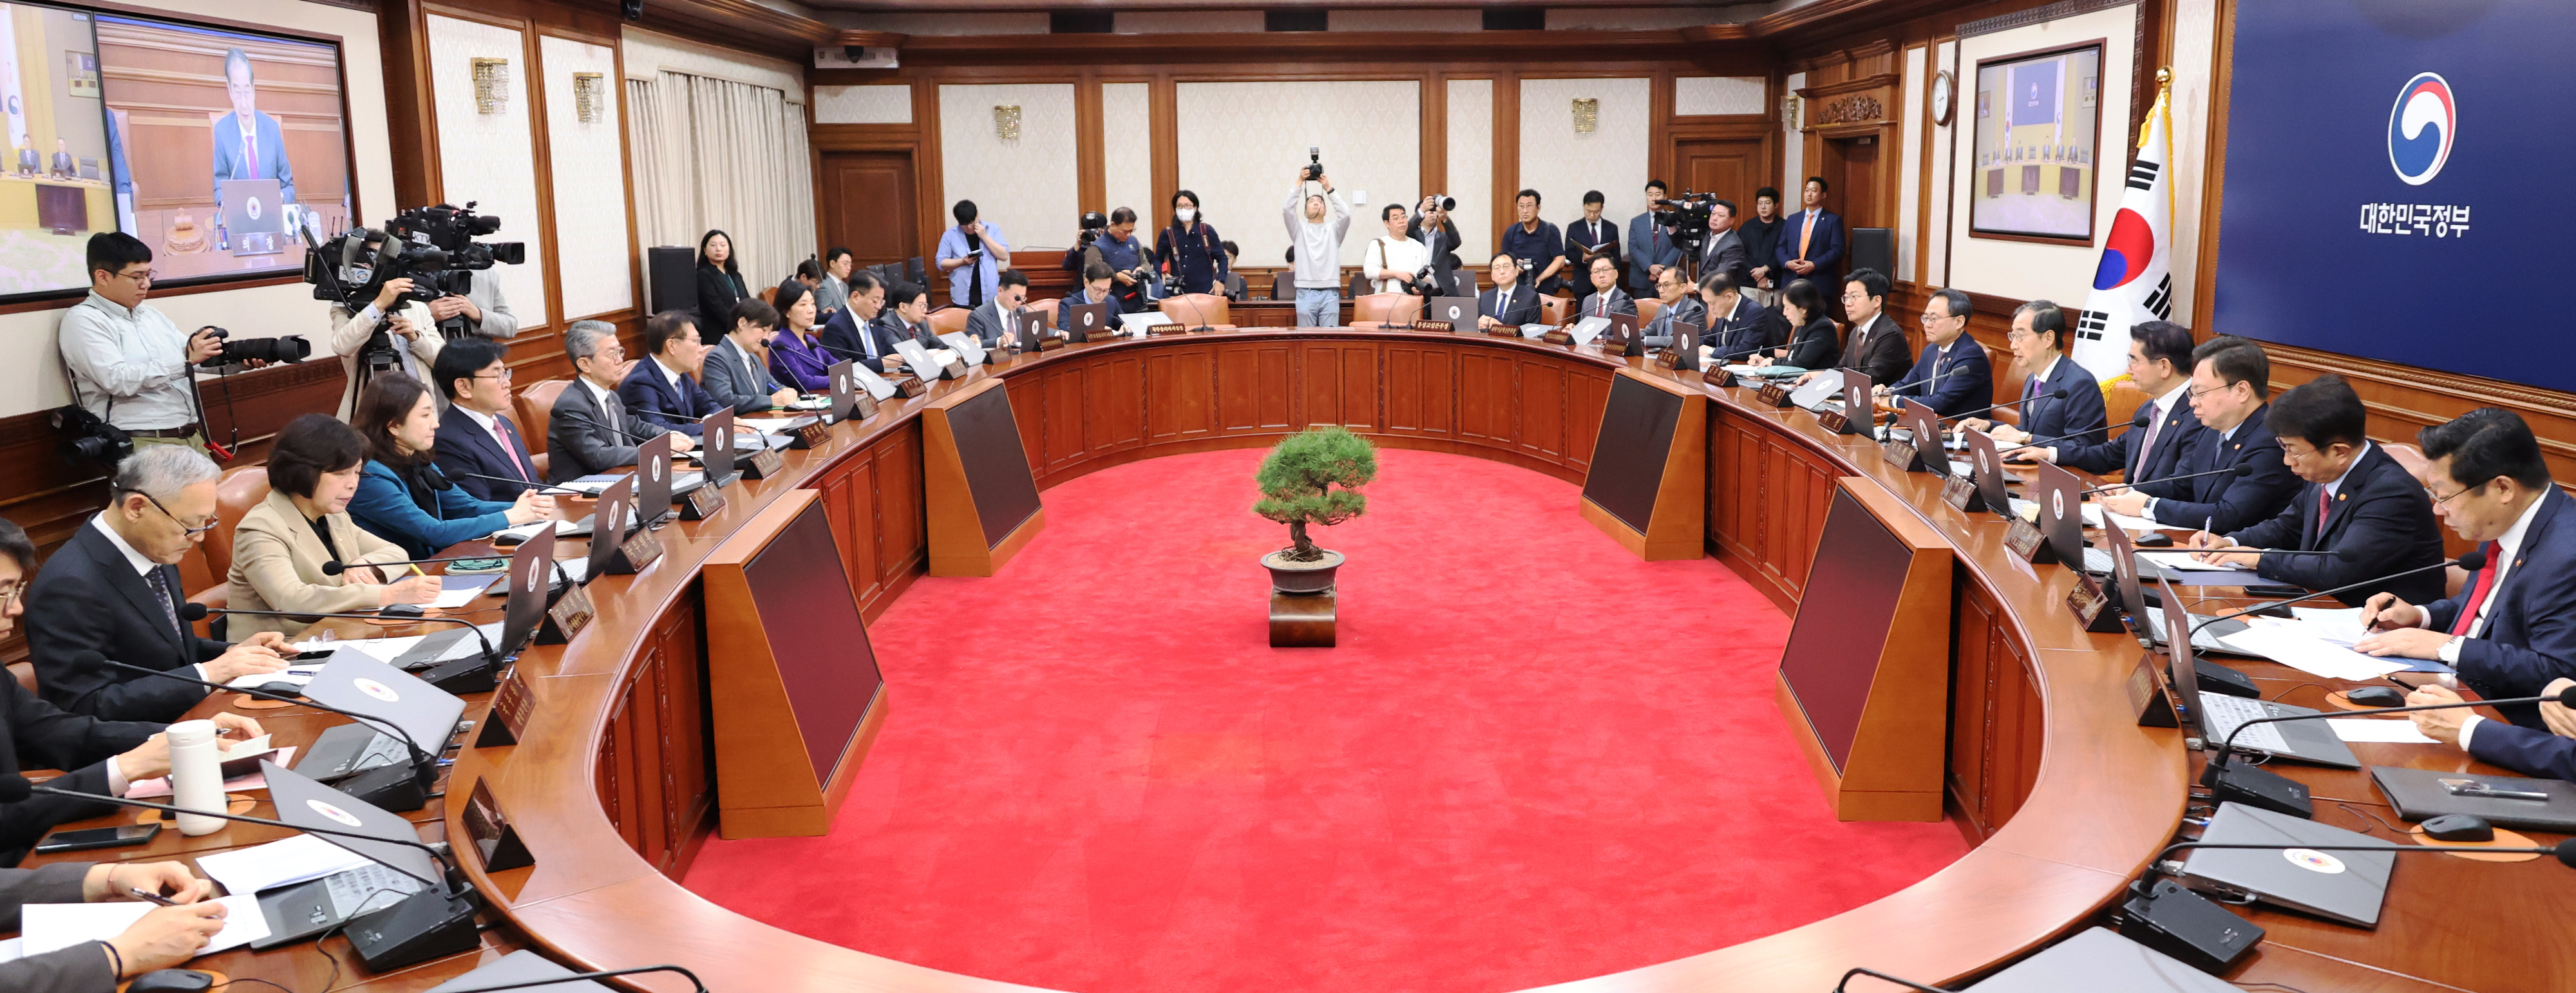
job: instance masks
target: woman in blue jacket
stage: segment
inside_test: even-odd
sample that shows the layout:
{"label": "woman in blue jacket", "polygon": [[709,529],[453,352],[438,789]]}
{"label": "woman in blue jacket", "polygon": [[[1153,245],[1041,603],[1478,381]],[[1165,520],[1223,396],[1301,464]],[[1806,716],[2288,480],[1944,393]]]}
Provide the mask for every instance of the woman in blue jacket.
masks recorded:
{"label": "woman in blue jacket", "polygon": [[1172,221],[1158,236],[1155,248],[1156,261],[1165,271],[1180,278],[1182,293],[1223,293],[1222,284],[1229,271],[1221,237],[1214,228],[1199,218],[1198,201],[1193,191],[1181,189],[1172,197]]}
{"label": "woman in blue jacket", "polygon": [[553,499],[524,489],[515,502],[482,501],[471,496],[448,480],[430,458],[440,417],[426,385],[400,373],[379,373],[373,377],[354,408],[354,425],[368,443],[369,457],[348,511],[363,530],[402,546],[411,559],[430,558],[451,545],[488,536],[502,529],[552,516]]}

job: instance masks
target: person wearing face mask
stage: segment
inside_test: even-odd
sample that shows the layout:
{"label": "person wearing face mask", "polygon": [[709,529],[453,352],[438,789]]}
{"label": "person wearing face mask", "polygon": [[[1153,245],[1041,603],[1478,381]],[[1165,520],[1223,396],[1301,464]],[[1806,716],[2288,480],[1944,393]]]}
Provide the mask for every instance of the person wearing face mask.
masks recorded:
{"label": "person wearing face mask", "polygon": [[[368,564],[409,559],[403,548],[361,529],[346,510],[357,490],[367,453],[365,439],[345,423],[323,414],[304,414],[289,423],[274,439],[268,464],[269,496],[246,512],[235,528],[233,563],[228,575],[230,606],[249,611],[282,611],[314,614],[369,611],[393,604],[427,604],[439,597],[442,582],[413,568],[378,570]],[[228,620],[232,634],[273,630],[290,637],[300,634],[312,620],[243,615]],[[324,563],[337,561],[349,567],[336,574],[324,572]]]}
{"label": "person wearing face mask", "polygon": [[1214,228],[1200,219],[1198,198],[1191,190],[1180,190],[1171,199],[1171,221],[1158,235],[1154,251],[1155,264],[1168,274],[1179,278],[1182,292],[1196,294],[1216,293],[1230,271],[1223,253],[1223,239]]}
{"label": "person wearing face mask", "polygon": [[1381,210],[1384,236],[1372,239],[1364,253],[1363,274],[1375,293],[1408,293],[1414,289],[1417,276],[1430,261],[1429,248],[1408,235],[1409,214],[1401,204],[1389,203]]}
{"label": "person wearing face mask", "polygon": [[481,538],[503,529],[553,516],[554,500],[532,488],[521,490],[513,502],[479,500],[454,484],[434,463],[440,417],[430,398],[435,391],[419,381],[397,373],[374,378],[360,397],[354,427],[367,442],[369,458],[347,511],[360,529],[400,545],[407,559],[429,558],[451,545]]}

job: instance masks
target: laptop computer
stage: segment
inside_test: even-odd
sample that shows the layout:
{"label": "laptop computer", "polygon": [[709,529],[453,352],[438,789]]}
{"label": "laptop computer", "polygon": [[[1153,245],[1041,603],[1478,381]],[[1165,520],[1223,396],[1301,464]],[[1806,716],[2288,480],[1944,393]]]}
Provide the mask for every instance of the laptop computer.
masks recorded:
{"label": "laptop computer", "polygon": [[1476,298],[1472,296],[1440,296],[1431,299],[1417,319],[1423,321],[1436,321],[1449,324],[1452,331],[1475,331],[1479,315],[1479,306]]}
{"label": "laptop computer", "polygon": [[[2541,779],[2376,765],[2369,770],[2375,784],[2401,818],[2415,822],[2445,814],[2471,814],[2485,819],[2496,827],[2576,834],[2576,785],[2563,780]],[[2498,794],[2539,794],[2541,799]]]}
{"label": "laptop computer", "polygon": [[1823,405],[1839,409],[1849,421],[1867,423],[1866,419],[1874,417],[1871,392],[1872,383],[1865,373],[1856,369],[1845,368],[1840,370],[1840,384],[1832,399]]}
{"label": "laptop computer", "polygon": [[2395,859],[2393,851],[2318,851],[2302,845],[2354,845],[2396,849],[2395,843],[2311,820],[2223,801],[2198,840],[2203,842],[2284,846],[2280,848],[2190,850],[2178,880],[2187,887],[2230,899],[2250,896],[2257,900],[2364,927],[2376,926]]}
{"label": "laptop computer", "polygon": [[[2208,749],[2217,750],[2239,726],[2256,719],[2319,714],[2318,710],[2202,689],[2201,664],[2191,646],[2166,643],[2179,725],[2187,737],[2198,737]],[[2348,746],[2321,720],[2255,724],[2234,737],[2234,750],[2343,768],[2358,769],[2361,763]],[[2170,578],[2160,579],[2163,621],[2169,628],[2190,623]]]}
{"label": "laptop computer", "polygon": [[591,540],[587,555],[581,562],[581,576],[575,578],[584,583],[604,574],[610,560],[631,532],[636,519],[631,499],[634,477],[629,475],[602,491],[595,505]]}
{"label": "laptop computer", "polygon": [[733,424],[733,411],[727,407],[701,421],[700,461],[708,483],[720,488],[732,482],[736,475],[735,442]]}
{"label": "laptop computer", "polygon": [[296,764],[297,771],[318,781],[336,780],[370,768],[410,760],[409,747],[401,736],[381,729],[399,728],[434,760],[454,732],[466,706],[465,701],[391,665],[356,652],[340,652],[305,686],[302,695],[317,702],[369,718],[325,730]]}
{"label": "laptop computer", "polygon": [[1914,445],[1926,470],[1935,476],[1946,477],[1952,474],[1952,465],[1943,441],[1944,435],[1935,410],[1927,404],[1906,400],[1899,403],[1898,423],[1888,430],[1903,432],[1903,437]]}
{"label": "laptop computer", "polygon": [[2109,552],[2088,547],[2083,536],[2082,499],[2083,484],[2073,474],[2051,463],[2036,464],[2028,490],[2038,507],[2037,525],[2061,563],[2081,563],[2085,572],[2108,576],[2113,566]]}
{"label": "laptop computer", "polygon": [[1979,431],[1962,431],[1961,436],[1966,442],[1971,478],[1976,485],[1981,499],[1990,511],[2000,514],[2010,514],[2012,504],[1997,443],[1989,435]]}
{"label": "laptop computer", "polygon": [[223,204],[222,220],[232,256],[276,254],[284,251],[285,214],[280,181],[275,179],[220,181]]}
{"label": "laptop computer", "polygon": [[2073,989],[2091,993],[2240,993],[2238,987],[2103,927],[2093,927],[2074,935],[1976,984],[1976,993],[2064,993]]}
{"label": "laptop computer", "polygon": [[1674,321],[1669,324],[1673,336],[1670,348],[1674,357],[1674,370],[1696,370],[1700,369],[1699,340],[1702,329],[1697,325],[1681,321]]}
{"label": "laptop computer", "polygon": [[852,419],[855,413],[857,389],[851,370],[856,366],[855,360],[843,359],[832,364],[827,371],[829,386],[829,401],[826,408],[826,416],[832,424]]}
{"label": "laptop computer", "polygon": [[1093,333],[1106,333],[1109,325],[1108,302],[1087,304],[1077,304],[1070,308],[1067,327],[1063,329],[1070,335],[1070,340],[1078,343],[1090,341]]}
{"label": "laptop computer", "polygon": [[251,942],[253,950],[263,950],[313,937],[363,914],[388,907],[415,893],[444,886],[445,869],[424,850],[400,842],[419,838],[416,829],[407,820],[265,760],[262,766],[279,820],[298,827],[360,832],[385,841],[318,833],[312,836],[369,859],[371,864],[317,879],[258,892],[256,900],[269,926],[269,935]]}
{"label": "laptop computer", "polygon": [[1838,402],[1842,388],[1844,369],[1819,370],[1817,377],[1791,391],[1790,399],[1795,406],[1814,412]]}
{"label": "laptop computer", "polygon": [[[2169,629],[2164,610],[2147,608],[2133,543],[2125,530],[2117,527],[2104,529],[2110,544],[2109,552],[2114,580],[2113,589],[2134,633],[2149,647],[2161,647],[2167,643]],[[2237,651],[2224,645],[2219,639],[2247,627],[2248,623],[2236,617],[2203,625],[2211,619],[2209,615],[2184,613],[2185,629],[2192,631],[2192,647],[2198,651]]]}

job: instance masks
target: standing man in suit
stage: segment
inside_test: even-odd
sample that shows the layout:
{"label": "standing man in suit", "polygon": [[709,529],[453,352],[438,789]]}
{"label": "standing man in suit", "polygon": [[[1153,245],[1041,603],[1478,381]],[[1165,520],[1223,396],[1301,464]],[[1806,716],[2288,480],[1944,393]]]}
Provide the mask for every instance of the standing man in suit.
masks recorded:
{"label": "standing man in suit", "polygon": [[[2177,526],[2197,526],[2216,533],[2233,532],[2277,515],[2301,486],[2281,457],[2280,444],[2267,425],[2268,361],[2258,344],[2240,337],[2220,336],[2198,346],[2192,353],[2193,372],[2188,385],[2190,407],[2201,428],[2170,475],[2196,477],[2157,479],[2100,495],[2097,500],[2112,511]],[[2246,475],[2194,475],[2242,466]]]}
{"label": "standing man in suit", "polygon": [[450,403],[442,413],[433,450],[433,461],[458,487],[479,500],[513,502],[520,493],[543,482],[519,432],[507,415],[511,404],[512,374],[505,361],[506,347],[489,339],[467,338],[450,343],[433,363],[433,374]]}
{"label": "standing man in suit", "polygon": [[1750,271],[1751,281],[1745,286],[1773,290],[1785,287],[1787,281],[1780,278],[1776,258],[1782,223],[1778,211],[1780,196],[1776,188],[1765,186],[1756,191],[1754,201],[1756,217],[1743,221],[1737,231],[1747,246],[1749,259],[1754,266]]}
{"label": "standing man in suit", "polygon": [[1712,204],[1709,225],[1709,232],[1699,271],[1703,277],[1713,273],[1723,274],[1739,285],[1749,282],[1750,270],[1748,248],[1735,228],[1736,208],[1732,201],[1720,199]]}
{"label": "standing man in suit", "polygon": [[1518,260],[1523,290],[1534,289],[1538,293],[1553,293],[1560,284],[1557,276],[1565,268],[1564,239],[1557,226],[1540,218],[1541,195],[1535,189],[1522,189],[1515,197],[1516,222],[1504,228],[1499,249]]}
{"label": "standing man in suit", "polygon": [[[629,366],[613,325],[597,320],[574,321],[566,333],[565,350],[576,373],[575,381],[557,394],[548,423],[550,482],[559,483],[637,463],[639,440],[650,440],[652,432],[639,429],[615,391]],[[696,442],[689,435],[672,432],[670,449],[675,453],[688,451]]]}
{"label": "standing man in suit", "polygon": [[256,94],[250,58],[242,48],[228,48],[223,59],[226,89],[234,114],[217,121],[212,129],[212,176],[215,205],[214,216],[219,229],[219,247],[229,247],[228,232],[220,232],[224,210],[223,182],[233,180],[275,179],[280,183],[280,204],[299,202],[278,119],[256,109]]}
{"label": "standing man in suit", "polygon": [[234,644],[198,637],[179,615],[187,597],[176,565],[215,526],[220,471],[206,455],[182,446],[144,447],[118,465],[111,487],[114,504],[74,532],[27,590],[27,643],[44,700],[63,710],[110,720],[173,722],[208,694],[204,687],[101,665],[82,665],[75,658],[84,652],[98,652],[110,660],[217,682],[284,669],[282,637],[269,631]]}
{"label": "standing man in suit", "polygon": [[701,369],[701,387],[715,400],[742,414],[791,406],[799,396],[796,388],[782,383],[771,375],[758,348],[777,329],[780,318],[776,308],[754,297],[738,302],[732,314],[732,329],[713,345]]}
{"label": "standing man in suit", "polygon": [[649,351],[646,360],[637,362],[618,386],[619,398],[644,428],[703,437],[699,419],[727,409],[699,386],[693,376],[700,372],[709,348],[702,343],[689,311],[662,311],[647,319],[641,343]]}
{"label": "standing man in suit", "polygon": [[[1998,441],[2014,445],[2038,438],[2056,438],[2073,445],[2099,445],[2107,442],[2107,414],[2098,382],[2089,371],[2065,356],[2064,347],[2068,334],[2062,309],[2048,300],[2033,300],[2016,309],[2007,339],[2016,361],[2027,377],[2020,410],[2021,428],[1996,424],[1985,418],[1967,418],[1960,423],[1965,430],[1987,430]],[[2062,389],[2064,397],[2053,395]]]}
{"label": "standing man in suit", "polygon": [[903,360],[894,347],[895,339],[888,337],[880,319],[888,296],[887,286],[872,273],[861,270],[853,272],[848,283],[847,305],[825,321],[817,342],[837,358],[854,360],[872,371],[882,374],[892,369],[901,370]]}
{"label": "standing man in suit", "polygon": [[[2572,500],[2553,483],[2537,439],[2520,416],[2492,406],[2423,430],[2418,437],[2430,462],[2421,478],[2436,514],[2460,537],[2478,543],[2485,565],[2470,575],[2458,595],[2418,606],[2391,592],[2374,595],[2363,606],[2362,621],[2376,630],[2355,647],[2374,656],[2438,660],[2456,667],[2459,679],[2488,699],[2537,695],[2576,678],[2576,515],[2568,512]],[[2426,723],[2429,735],[2456,742],[2486,760],[2531,772],[2550,768],[2549,753],[2564,750],[2565,742],[2553,743],[2537,706],[2499,706],[2512,725],[2491,725],[2473,716]]]}
{"label": "standing man in suit", "polygon": [[1026,304],[1029,282],[1025,272],[1011,271],[1000,277],[998,290],[993,299],[969,314],[965,332],[989,351],[998,348],[1015,348],[1020,339],[1018,310]]}
{"label": "standing man in suit", "polygon": [[[2443,562],[2443,542],[2423,485],[2364,435],[2367,413],[2356,393],[2339,376],[2327,375],[2289,390],[2273,402],[2266,421],[2281,444],[2284,463],[2306,484],[2278,515],[2231,534],[2194,533],[2189,543],[2200,561],[2254,568],[2264,579],[2322,591]],[[2427,570],[2337,595],[2346,606],[2360,606],[2376,593],[2391,593],[2412,604],[2439,600],[2446,584],[2443,572]],[[2334,555],[2275,556],[2261,551],[2274,548],[2338,552]]]}
{"label": "standing man in suit", "polygon": [[1629,266],[1628,283],[1633,294],[1653,293],[1662,269],[1680,264],[1682,254],[1673,237],[1673,231],[1657,221],[1656,210],[1669,194],[1665,182],[1657,178],[1648,182],[1644,190],[1648,211],[1635,216],[1629,223],[1625,255]]}
{"label": "standing man in suit", "polygon": [[1657,298],[1662,305],[1657,315],[1639,330],[1639,344],[1641,348],[1665,348],[1671,346],[1675,337],[1673,327],[1676,322],[1705,327],[1704,305],[1690,293],[1692,284],[1680,266],[1665,268],[1657,283]]}
{"label": "standing man in suit", "polygon": [[1600,190],[1585,192],[1583,203],[1584,218],[1565,227],[1566,240],[1564,254],[1569,266],[1586,274],[1587,282],[1590,269],[1590,258],[1610,258],[1616,271],[1620,248],[1619,229],[1616,223],[1604,219],[1602,214],[1606,198]]}
{"label": "standing man in suit", "polygon": [[[1885,276],[1871,269],[1856,270],[1842,285],[1842,301],[1851,321],[1838,367],[1857,369],[1869,377],[1872,383],[1898,383],[1915,361],[1904,333],[1882,312],[1890,286]],[[1821,370],[1802,374],[1797,381],[1803,383],[1821,374]]]}
{"label": "standing man in suit", "polygon": [[1520,269],[1513,256],[1506,251],[1495,254],[1490,262],[1490,273],[1496,287],[1479,295],[1478,328],[1516,327],[1537,321],[1539,312],[1538,291],[1520,281]]}
{"label": "standing man in suit", "polygon": [[1774,254],[1773,281],[1784,287],[1789,280],[1809,279],[1822,288],[1843,285],[1840,275],[1845,248],[1842,217],[1823,209],[1830,184],[1821,176],[1810,176],[1802,188],[1803,209],[1784,219]]}
{"label": "standing man in suit", "polygon": [[2177,474],[2185,453],[2197,440],[2203,426],[2184,398],[2191,388],[2189,368],[2194,344],[2189,330],[2167,321],[2142,321],[2132,327],[2126,372],[2134,384],[2153,399],[2139,407],[2127,432],[2098,445],[2066,444],[2014,449],[2006,457],[2035,458],[2097,474],[2122,473],[2125,482],[2135,485]]}
{"label": "standing man in suit", "polygon": [[1618,287],[1618,265],[1614,258],[1604,255],[1593,259],[1588,271],[1592,291],[1582,301],[1575,315],[1576,319],[1614,314],[1636,315],[1638,310],[1633,299]]}
{"label": "standing man in suit", "polygon": [[[1935,291],[1920,320],[1928,342],[1921,358],[1899,383],[1874,385],[1873,392],[1881,397],[1918,398],[1940,417],[1946,419],[1985,408],[1992,401],[1992,372],[1982,345],[1965,333],[1973,306],[1965,293],[1951,287]],[[1854,284],[1871,272],[1865,269],[1854,274]]]}

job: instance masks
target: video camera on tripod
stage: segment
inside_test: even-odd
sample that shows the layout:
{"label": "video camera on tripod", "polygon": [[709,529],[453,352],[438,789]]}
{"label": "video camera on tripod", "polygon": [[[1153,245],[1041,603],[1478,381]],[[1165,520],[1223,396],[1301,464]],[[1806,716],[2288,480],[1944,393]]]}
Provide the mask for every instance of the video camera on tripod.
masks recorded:
{"label": "video camera on tripod", "polygon": [[1716,193],[1694,193],[1686,190],[1681,196],[1654,201],[1650,205],[1653,210],[1656,224],[1673,229],[1675,244],[1683,249],[1685,259],[1697,259],[1708,237],[1712,211],[1718,199]]}
{"label": "video camera on tripod", "polygon": [[[388,220],[381,230],[357,227],[326,241],[316,240],[308,230],[307,243],[320,246],[308,254],[304,281],[314,286],[315,299],[341,303],[354,313],[391,280],[410,278],[413,289],[401,295],[401,302],[425,302],[470,292],[471,272],[502,264],[523,264],[525,255],[523,242],[476,242],[471,239],[498,231],[502,222],[497,216],[474,214],[474,200],[461,207],[446,204],[408,209]],[[362,367],[377,371],[393,367],[396,351],[380,327],[360,352]],[[468,332],[463,317],[452,317],[438,324],[443,337],[456,338]]]}

